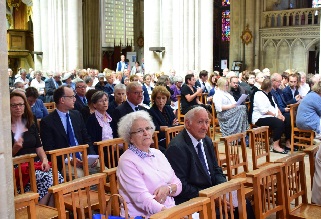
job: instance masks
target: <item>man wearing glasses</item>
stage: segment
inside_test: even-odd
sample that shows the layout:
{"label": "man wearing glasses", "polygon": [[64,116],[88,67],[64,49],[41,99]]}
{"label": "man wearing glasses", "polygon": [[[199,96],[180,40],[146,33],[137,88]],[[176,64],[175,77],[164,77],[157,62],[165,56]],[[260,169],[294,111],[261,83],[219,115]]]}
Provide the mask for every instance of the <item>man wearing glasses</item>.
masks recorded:
{"label": "man wearing glasses", "polygon": [[[56,109],[46,117],[41,120],[40,127],[40,133],[43,145],[45,151],[48,151],[57,149],[66,148],[73,146],[87,144],[89,145],[88,154],[95,154],[90,136],[88,135],[83,119],[81,115],[77,110],[73,110],[76,99],[72,88],[65,86],[61,86],[54,91],[53,98],[56,105]],[[90,173],[96,172],[96,168],[98,161],[97,159],[89,168]],[[77,177],[83,176],[83,172],[82,168],[77,168]],[[82,167],[82,162],[81,157],[77,157],[77,167]],[[62,166],[61,161],[58,161],[58,169],[61,170]]]}
{"label": "man wearing glasses", "polygon": [[112,113],[112,120],[111,125],[113,130],[113,134],[114,138],[118,137],[117,127],[118,129],[118,123],[122,117],[129,113],[141,110],[145,110],[147,109],[140,105],[138,105],[142,103],[143,97],[143,92],[142,85],[135,81],[129,83],[126,88],[126,92],[127,100],[125,101],[115,109]]}
{"label": "man wearing glasses", "polygon": [[85,96],[86,92],[87,85],[82,81],[78,81],[75,86],[76,95],[75,96],[76,100],[74,105],[74,109],[80,111],[83,107],[87,106],[87,100]]}

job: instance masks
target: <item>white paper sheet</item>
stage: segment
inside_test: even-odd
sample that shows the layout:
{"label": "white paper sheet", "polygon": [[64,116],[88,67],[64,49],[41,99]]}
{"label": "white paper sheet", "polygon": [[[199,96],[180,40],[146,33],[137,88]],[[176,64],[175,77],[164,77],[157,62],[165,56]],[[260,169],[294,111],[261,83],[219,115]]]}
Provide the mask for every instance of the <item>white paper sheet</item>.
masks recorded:
{"label": "white paper sheet", "polygon": [[14,137],[14,140],[17,141],[21,138],[25,127],[26,126],[22,123],[18,123],[17,121],[16,125],[16,129]]}
{"label": "white paper sheet", "polygon": [[241,105],[246,99],[248,95],[246,94],[242,94],[240,98],[238,100],[236,104],[239,105]]}

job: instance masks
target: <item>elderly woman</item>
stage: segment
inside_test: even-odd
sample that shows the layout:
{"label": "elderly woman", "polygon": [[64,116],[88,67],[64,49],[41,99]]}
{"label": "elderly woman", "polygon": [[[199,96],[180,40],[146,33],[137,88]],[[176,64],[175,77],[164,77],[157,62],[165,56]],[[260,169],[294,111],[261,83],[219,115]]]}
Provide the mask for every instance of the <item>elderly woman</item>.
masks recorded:
{"label": "elderly woman", "polygon": [[48,115],[48,111],[46,107],[44,105],[42,100],[38,98],[39,96],[38,91],[36,88],[32,87],[28,87],[26,90],[25,94],[28,102],[31,107],[32,112],[34,116],[38,119],[42,119],[44,117]]}
{"label": "elderly woman", "polygon": [[[48,192],[48,188],[53,185],[52,171],[48,162],[47,156],[43,149],[41,141],[34,120],[30,107],[24,94],[18,92],[14,92],[10,94],[11,127],[12,141],[12,156],[17,156],[36,153],[38,155],[36,159],[36,163],[41,162],[37,165],[35,165],[36,169],[35,175],[36,175],[37,192],[39,193],[39,203],[51,206],[54,206],[54,200],[52,195]],[[25,192],[30,190],[30,184],[28,183],[25,188]],[[63,182],[63,177],[59,174],[59,183]]]}
{"label": "elderly woman", "polygon": [[298,109],[296,119],[296,124],[298,128],[305,130],[313,130],[316,134],[315,138],[320,139],[321,139],[321,126],[320,128],[321,122],[320,123],[321,113],[321,82],[319,81],[312,86],[312,91],[305,96],[298,107]]}
{"label": "elderly woman", "polygon": [[232,134],[241,133],[246,131],[248,127],[247,113],[246,106],[242,105],[237,105],[234,97],[230,94],[228,92],[229,85],[227,80],[224,76],[218,79],[217,84],[218,87],[215,93],[213,98],[216,112],[217,112],[217,116],[222,134],[222,136],[227,136]]}
{"label": "elderly woman", "polygon": [[[95,142],[111,139],[113,138],[112,131],[110,124],[110,122],[113,120],[107,112],[109,102],[108,97],[108,95],[103,91],[99,91],[95,93],[94,93],[91,98],[92,106],[94,107],[95,111],[88,118],[86,125],[88,133],[90,136],[92,141]],[[97,147],[95,147],[95,151],[98,155]]]}
{"label": "elderly woman", "polygon": [[177,177],[163,153],[156,149],[150,148],[152,141],[152,137],[155,127],[149,114],[144,111],[137,111],[124,116],[120,121],[118,127],[118,132],[123,139],[129,143],[129,148],[124,152],[120,158],[117,170],[117,174],[119,185],[119,194],[123,197],[127,204],[130,216],[134,217],[143,215],[147,217],[151,215],[171,207],[175,206],[174,197],[181,193],[182,187],[181,181]]}
{"label": "elderly woman", "polygon": [[272,94],[270,93],[272,89],[272,81],[269,79],[264,79],[261,85],[261,90],[256,91],[254,94],[253,101],[252,124],[255,124],[257,126],[269,126],[273,133],[273,152],[283,154],[287,154],[287,151],[280,147],[280,142],[281,136],[284,130],[284,121],[285,119],[274,100]]}
{"label": "elderly woman", "polygon": [[87,91],[85,95],[85,96],[87,100],[87,106],[85,106],[80,110],[80,114],[81,113],[85,123],[86,123],[90,115],[95,112],[95,109],[91,101],[91,99],[94,93],[98,92],[98,90],[94,89],[90,89],[92,90]]}
{"label": "elderly woman", "polygon": [[165,86],[156,86],[153,91],[151,96],[153,104],[149,111],[155,125],[157,131],[160,131],[158,135],[159,143],[159,149],[163,152],[165,152],[166,146],[165,135],[165,131],[164,133],[165,128],[173,126],[178,125],[178,121],[173,112],[172,108],[168,105],[166,105],[167,100],[170,98],[170,94]]}

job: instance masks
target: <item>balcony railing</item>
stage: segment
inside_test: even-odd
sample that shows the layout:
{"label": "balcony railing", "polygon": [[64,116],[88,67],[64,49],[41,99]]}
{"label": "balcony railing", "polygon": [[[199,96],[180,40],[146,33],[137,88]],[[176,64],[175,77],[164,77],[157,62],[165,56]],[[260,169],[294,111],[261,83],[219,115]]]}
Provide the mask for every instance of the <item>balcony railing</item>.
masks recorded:
{"label": "balcony railing", "polygon": [[320,24],[320,21],[318,16],[317,13],[320,13],[320,8],[303,8],[299,9],[295,9],[276,11],[271,11],[263,12],[263,28],[282,27],[296,26],[307,25],[316,25]]}

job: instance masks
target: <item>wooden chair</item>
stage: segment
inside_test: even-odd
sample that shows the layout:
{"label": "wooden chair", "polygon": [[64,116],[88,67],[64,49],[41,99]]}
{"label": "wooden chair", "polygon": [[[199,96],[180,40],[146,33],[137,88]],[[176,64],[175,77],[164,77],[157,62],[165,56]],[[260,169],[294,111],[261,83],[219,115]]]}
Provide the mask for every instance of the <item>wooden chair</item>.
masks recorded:
{"label": "wooden chair", "polygon": [[184,125],[184,116],[181,112],[181,95],[177,95],[177,101],[178,105],[177,103],[178,107],[177,112],[177,117],[179,124]]}
{"label": "wooden chair", "polygon": [[315,134],[313,130],[303,130],[296,127],[296,122],[295,124],[296,118],[297,110],[299,103],[295,103],[297,104],[291,104],[287,106],[290,108],[291,128],[291,153],[293,153],[293,150],[295,146],[302,147],[308,147],[313,145],[313,142]]}
{"label": "wooden chair", "polygon": [[103,172],[105,169],[105,167],[110,168],[116,167],[118,165],[118,161],[120,156],[124,151],[128,149],[128,144],[121,138],[114,138],[116,139],[111,139],[94,143],[94,145],[98,147],[99,158],[100,166],[100,172]]}
{"label": "wooden chair", "polygon": [[173,138],[184,129],[184,125],[178,125],[180,126],[169,127],[165,129],[166,143],[166,149],[167,149],[170,142],[172,138]]}
{"label": "wooden chair", "polygon": [[[73,181],[73,180],[82,178],[89,175],[88,163],[87,152],[88,145],[80,145],[78,146],[74,146],[66,148],[54,150],[45,152],[51,156],[52,167],[53,177],[53,184],[54,186],[59,184],[58,179],[58,168],[64,178],[64,183]],[[82,154],[82,160],[83,164],[82,168],[84,176],[78,176],[77,172],[76,163],[76,153],[79,152]],[[95,209],[99,208],[99,194],[95,191],[91,191],[91,208]],[[64,198],[66,208],[73,212],[75,204],[73,198],[71,194],[67,194]],[[83,203],[86,203],[86,200],[82,200]],[[75,206],[78,208],[78,205]],[[81,197],[85,198],[84,196]]]}
{"label": "wooden chair", "polygon": [[200,218],[201,219],[209,219],[207,211],[207,204],[211,203],[210,202],[210,199],[205,197],[198,197],[196,198],[190,199],[189,201],[185,202],[173,207],[160,212],[152,215],[151,214],[150,219],[180,219],[185,217],[186,218],[192,218],[191,214],[198,212],[199,212]]}
{"label": "wooden chair", "polygon": [[[14,197],[15,209],[15,214],[17,217],[15,218],[21,218],[21,216],[19,217],[18,215],[23,215],[20,212],[22,208],[26,217],[27,216],[26,218],[31,219],[36,219],[37,217],[36,209],[36,205],[38,202],[39,195],[38,193],[30,192],[28,193],[21,194],[19,195]],[[27,214],[27,215],[25,214],[26,212]],[[26,207],[26,211],[25,209]]]}
{"label": "wooden chair", "polygon": [[[267,126],[264,126],[253,129],[246,131],[249,135],[249,140],[250,146],[252,150],[253,170],[257,169],[260,167],[265,166],[271,163],[270,160],[270,154],[269,133],[269,127]],[[265,159],[265,162],[262,162],[263,159]]]}
{"label": "wooden chair", "polygon": [[217,112],[216,112],[214,103],[212,100],[212,116],[211,123],[210,127],[211,125],[210,131],[211,129],[211,134],[212,140],[215,140],[216,133],[219,133],[220,132],[220,128],[219,123],[217,116]]}
{"label": "wooden chair", "polygon": [[218,208],[220,213],[221,218],[234,218],[233,203],[234,202],[230,202],[231,207],[229,211],[226,202],[228,200],[232,200],[232,191],[236,191],[237,193],[239,219],[247,219],[246,206],[244,184],[246,181],[246,179],[242,178],[239,179],[233,179],[229,181],[200,191],[199,194],[200,197],[206,197],[210,198],[211,202],[207,206],[207,211],[210,218],[216,218],[216,208]]}
{"label": "wooden chair", "polygon": [[[227,168],[227,175],[229,180],[233,179],[234,178],[246,177],[246,173],[249,173],[248,166],[246,147],[245,138],[245,133],[237,133],[239,134],[235,134],[228,136],[219,138],[222,142],[223,140],[225,145],[225,149]],[[240,173],[240,169],[242,169],[241,171]]]}
{"label": "wooden chair", "polygon": [[[117,174],[116,176],[117,167],[113,168],[104,170],[104,173],[108,175],[107,176],[109,180],[109,187],[110,185],[109,191],[111,195],[115,194],[119,194],[118,189]],[[120,216],[119,200],[115,199],[112,203],[112,215],[116,216]]]}
{"label": "wooden chair", "polygon": [[[67,201],[65,197],[71,197],[72,201],[72,212],[73,218],[78,219],[92,218],[94,208],[93,210],[92,206],[93,201],[98,202],[99,207],[98,207],[100,214],[105,214],[106,210],[106,199],[104,189],[104,178],[106,178],[106,174],[102,173],[97,173],[92,175],[83,177],[64,183],[50,187],[49,190],[50,193],[54,194],[55,198],[55,202],[58,209],[59,215],[59,219],[64,219],[68,217],[64,214],[60,212],[64,212],[67,206],[65,206]],[[96,186],[97,190],[98,196],[93,197],[93,194],[90,189],[91,186]]]}
{"label": "wooden chair", "polygon": [[304,218],[318,218],[321,214],[321,206],[316,205],[312,204],[308,204],[307,195],[306,181],[305,174],[304,153],[296,153],[278,160],[274,162],[284,163],[284,170],[283,183],[285,188],[284,190],[285,202],[287,218],[291,219]]}
{"label": "wooden chair", "polygon": [[286,211],[285,207],[284,192],[283,173],[282,168],[284,164],[279,163],[277,164],[272,164],[250,172],[245,175],[250,178],[253,182],[254,202],[254,210],[256,219],[262,219],[266,218],[275,213],[277,213],[278,218],[285,219]]}
{"label": "wooden chair", "polygon": [[320,144],[318,145],[314,145],[311,147],[309,147],[303,150],[309,157],[310,171],[311,187],[311,191],[312,189],[313,184],[313,180],[315,169],[315,157],[318,150],[319,150]]}
{"label": "wooden chair", "polygon": [[56,107],[55,102],[52,102],[48,103],[44,103],[44,105],[47,109],[48,111],[48,113],[50,113],[56,109]]}
{"label": "wooden chair", "polygon": [[158,137],[159,131],[154,131],[153,136],[152,137],[154,142],[150,147],[152,148],[159,149],[159,141]]}
{"label": "wooden chair", "polygon": [[[12,158],[13,164],[13,175],[15,202],[15,211],[16,219],[33,218],[40,218],[42,219],[55,218],[59,215],[57,209],[50,207],[44,205],[38,204],[38,200],[39,194],[37,193],[37,189],[34,164],[34,158],[38,155],[34,154],[28,154],[26,155],[18,156]],[[23,173],[23,167],[21,167],[27,163],[28,167],[30,187],[30,192],[24,193],[25,186],[22,179],[24,174]]]}
{"label": "wooden chair", "polygon": [[213,141],[214,150],[218,163],[218,165],[223,169],[221,170],[225,171],[227,170],[227,166],[226,155],[225,153],[220,153],[218,149],[218,145],[219,143],[220,142],[216,141],[214,143]]}

